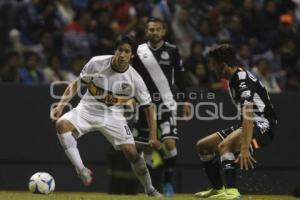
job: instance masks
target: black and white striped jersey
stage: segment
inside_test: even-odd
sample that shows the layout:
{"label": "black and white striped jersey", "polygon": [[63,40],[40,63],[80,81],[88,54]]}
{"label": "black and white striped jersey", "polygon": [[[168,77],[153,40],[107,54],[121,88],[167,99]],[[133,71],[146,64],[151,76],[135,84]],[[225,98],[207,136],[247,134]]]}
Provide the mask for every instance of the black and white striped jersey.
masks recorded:
{"label": "black and white striped jersey", "polygon": [[[162,71],[168,83],[172,93],[177,92],[178,88],[182,91],[181,83],[177,83],[180,81],[178,77],[182,75],[184,71],[181,58],[177,47],[167,42],[163,42],[165,43],[158,49],[154,49],[150,47],[149,43],[147,44],[152,53],[156,60],[159,66],[154,65],[150,67],[160,67],[158,71]],[[158,81],[154,82],[154,79],[148,71],[142,62],[139,56],[134,57],[132,65],[135,69],[142,77],[147,86],[150,93],[152,97],[153,102],[160,103],[162,99],[158,100],[152,96],[163,95],[165,94],[160,94],[158,87],[161,87],[160,84],[164,84],[166,83],[162,81],[161,83]],[[147,53],[146,51],[144,56],[146,59]],[[142,43],[139,47],[143,45]]]}
{"label": "black and white striped jersey", "polygon": [[271,120],[273,121],[277,119],[272,103],[271,103],[269,95],[264,86],[257,78],[248,71],[238,68],[237,70],[229,82],[229,89],[230,95],[233,101],[237,106],[241,105],[240,109],[244,105],[250,102],[254,104],[254,123],[263,125]]}

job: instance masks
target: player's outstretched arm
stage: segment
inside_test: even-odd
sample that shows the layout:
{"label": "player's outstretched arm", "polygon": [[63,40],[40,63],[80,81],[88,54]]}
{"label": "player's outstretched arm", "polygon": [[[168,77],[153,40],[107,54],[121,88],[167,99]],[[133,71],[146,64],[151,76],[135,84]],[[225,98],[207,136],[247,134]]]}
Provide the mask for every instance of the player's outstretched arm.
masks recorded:
{"label": "player's outstretched arm", "polygon": [[148,106],[143,106],[143,107],[146,117],[149,129],[149,145],[158,150],[160,148],[160,144],[158,140],[157,139],[157,125],[156,112],[152,105],[146,105]]}
{"label": "player's outstretched arm", "polygon": [[251,103],[247,103],[249,104],[245,104],[242,109],[243,115],[242,129],[241,140],[241,146],[240,153],[236,161],[236,162],[240,162],[240,168],[248,170],[250,168],[248,167],[254,168],[254,163],[256,163],[255,159],[252,156],[249,151],[251,141],[253,134],[253,116],[254,118],[253,111],[253,104]]}
{"label": "player's outstretched arm", "polygon": [[66,104],[67,105],[75,95],[76,94],[78,89],[79,83],[80,80],[77,79],[70,83],[66,89],[65,90],[61,99],[57,105],[57,106],[52,109],[51,112],[50,116],[52,120],[57,120],[61,115]]}

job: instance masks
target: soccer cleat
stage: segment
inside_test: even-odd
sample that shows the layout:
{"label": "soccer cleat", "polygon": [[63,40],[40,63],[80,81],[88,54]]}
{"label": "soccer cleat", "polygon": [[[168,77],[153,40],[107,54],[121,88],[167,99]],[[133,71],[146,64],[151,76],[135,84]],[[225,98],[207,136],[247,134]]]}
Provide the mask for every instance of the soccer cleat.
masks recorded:
{"label": "soccer cleat", "polygon": [[173,197],[174,195],[174,190],[172,184],[168,183],[165,183],[163,186],[163,191],[165,196],[168,197]]}
{"label": "soccer cleat", "polygon": [[224,187],[220,188],[222,189],[213,189],[213,188],[208,190],[195,193],[194,196],[200,198],[217,198],[218,196],[222,196],[226,191]]}
{"label": "soccer cleat", "polygon": [[160,193],[154,188],[153,189],[148,192],[147,191],[147,196],[150,197],[162,197],[164,196]]}
{"label": "soccer cleat", "polygon": [[225,189],[227,190],[223,193],[219,195],[214,197],[214,199],[219,200],[241,200],[241,196],[238,190],[239,189],[233,188],[228,188],[230,189]]}
{"label": "soccer cleat", "polygon": [[87,186],[91,185],[93,179],[92,174],[93,176],[93,172],[90,169],[86,168],[81,169],[83,170],[78,171],[78,175],[84,185]]}

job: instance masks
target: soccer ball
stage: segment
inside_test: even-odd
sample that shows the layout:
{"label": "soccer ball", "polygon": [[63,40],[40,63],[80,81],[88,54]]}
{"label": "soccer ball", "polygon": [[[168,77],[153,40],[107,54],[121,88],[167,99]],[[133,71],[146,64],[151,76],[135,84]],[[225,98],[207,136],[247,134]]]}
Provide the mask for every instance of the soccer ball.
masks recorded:
{"label": "soccer ball", "polygon": [[33,175],[32,176],[29,181],[29,189],[32,193],[39,194],[49,194],[54,191],[55,187],[55,183],[54,179],[49,173],[43,172],[38,172]]}

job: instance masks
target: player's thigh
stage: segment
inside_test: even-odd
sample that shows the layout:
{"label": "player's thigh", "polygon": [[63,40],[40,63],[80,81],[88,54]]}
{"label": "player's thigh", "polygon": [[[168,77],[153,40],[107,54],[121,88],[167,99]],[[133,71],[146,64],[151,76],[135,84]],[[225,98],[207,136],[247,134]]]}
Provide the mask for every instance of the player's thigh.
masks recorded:
{"label": "player's thigh", "polygon": [[82,135],[91,131],[93,127],[93,125],[91,122],[93,118],[93,116],[89,116],[88,112],[87,112],[84,110],[76,108],[73,109],[66,113],[57,120],[56,125],[56,126],[58,133],[63,133],[71,131],[71,132],[75,132],[79,133],[78,137],[80,137]]}
{"label": "player's thigh", "polygon": [[241,127],[233,131],[225,138],[224,139],[220,144],[219,142],[218,149],[219,153],[222,154],[227,152],[231,152],[236,153],[240,151],[241,143],[241,139],[242,129]]}
{"label": "player's thigh", "polygon": [[[176,140],[179,140],[179,135],[177,127],[176,114],[177,113],[173,112],[169,111],[169,112],[158,113],[158,127],[160,131],[160,140],[165,143],[164,144],[169,146],[172,149],[176,143]],[[167,140],[168,140],[166,143],[164,142]]]}
{"label": "player's thigh", "polygon": [[204,155],[213,153],[218,152],[218,146],[222,141],[222,140],[217,133],[213,133],[213,134],[207,136],[197,141],[197,142],[196,146],[198,153]]}
{"label": "player's thigh", "polygon": [[135,144],[135,142],[131,131],[125,120],[117,120],[113,118],[108,118],[105,123],[102,123],[96,130],[100,131],[113,146],[116,150],[120,150],[121,145],[126,144],[133,144],[135,149],[136,149]]}

